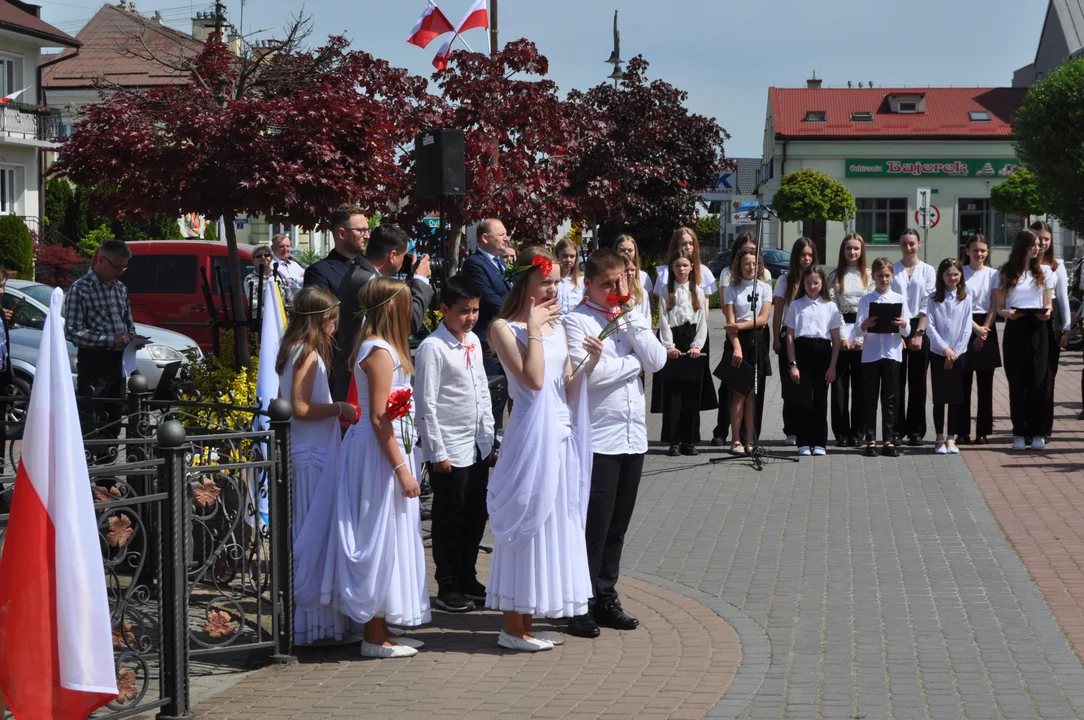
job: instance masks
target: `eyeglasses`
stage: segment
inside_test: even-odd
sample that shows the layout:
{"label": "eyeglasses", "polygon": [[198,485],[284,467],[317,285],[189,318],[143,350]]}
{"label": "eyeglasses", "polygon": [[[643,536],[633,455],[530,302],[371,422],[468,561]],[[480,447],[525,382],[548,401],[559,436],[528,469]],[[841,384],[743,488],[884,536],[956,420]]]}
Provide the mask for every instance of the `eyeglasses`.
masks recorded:
{"label": "eyeglasses", "polygon": [[348,227],[347,230],[357,231],[361,236],[367,236],[371,235],[371,229],[367,227]]}
{"label": "eyeglasses", "polygon": [[268,253],[258,253],[252,255],[253,260],[256,260],[264,258],[270,258],[272,254]]}
{"label": "eyeglasses", "polygon": [[100,256],[116,270],[120,273],[124,273],[127,268],[127,264],[123,265],[118,265],[111,260],[108,256],[103,254]]}

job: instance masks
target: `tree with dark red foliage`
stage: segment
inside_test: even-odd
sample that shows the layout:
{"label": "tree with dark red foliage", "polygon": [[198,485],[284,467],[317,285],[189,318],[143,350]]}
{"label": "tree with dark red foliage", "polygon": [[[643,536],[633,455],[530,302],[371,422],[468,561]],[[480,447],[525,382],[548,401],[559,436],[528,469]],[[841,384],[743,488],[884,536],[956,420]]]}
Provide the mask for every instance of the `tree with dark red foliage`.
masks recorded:
{"label": "tree with dark red foliage", "polygon": [[36,238],[34,251],[35,265],[35,279],[39,282],[60,288],[66,291],[81,272],[85,271],[88,265],[87,260],[76,252],[70,247],[58,244],[51,244]]}
{"label": "tree with dark red foliage", "polygon": [[[427,92],[425,80],[360,51],[350,51],[344,37],[330,37],[325,45],[312,51],[302,47],[309,23],[299,17],[275,48],[252,48],[236,57],[215,33],[195,58],[150,58],[189,75],[188,84],[157,87],[142,91],[103,87],[101,102],[90,106],[65,143],[53,173],[92,190],[95,206],[112,217],[145,220],[159,212],[177,216],[190,212],[225,221],[234,320],[243,322],[241,269],[236,250],[235,216],[242,213],[314,228],[329,209],[350,201],[375,210],[397,205],[414,185],[403,154],[420,128],[434,125],[441,102]],[[238,324],[238,362],[248,365],[247,332]]]}
{"label": "tree with dark red foliage", "polygon": [[576,204],[578,216],[599,229],[599,240],[606,244],[621,232],[631,232],[643,246],[658,249],[665,246],[674,228],[694,222],[700,189],[708,187],[724,158],[723,142],[730,136],[711,118],[692,113],[684,106],[688,94],[661,80],[647,81],[648,63],[639,55],[629,62],[618,88],[603,83],[585,92],[571,91],[568,101],[577,106],[576,117],[581,127],[581,140],[565,193]]}

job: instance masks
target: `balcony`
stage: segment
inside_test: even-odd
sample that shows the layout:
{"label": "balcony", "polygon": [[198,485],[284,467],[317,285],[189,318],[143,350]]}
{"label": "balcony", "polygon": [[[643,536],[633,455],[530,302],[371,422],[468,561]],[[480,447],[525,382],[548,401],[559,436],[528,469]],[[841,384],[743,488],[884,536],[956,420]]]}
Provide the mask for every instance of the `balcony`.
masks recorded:
{"label": "balcony", "polygon": [[8,103],[0,106],[0,142],[9,142],[44,147],[48,147],[64,136],[64,129],[59,108],[42,108],[32,105]]}

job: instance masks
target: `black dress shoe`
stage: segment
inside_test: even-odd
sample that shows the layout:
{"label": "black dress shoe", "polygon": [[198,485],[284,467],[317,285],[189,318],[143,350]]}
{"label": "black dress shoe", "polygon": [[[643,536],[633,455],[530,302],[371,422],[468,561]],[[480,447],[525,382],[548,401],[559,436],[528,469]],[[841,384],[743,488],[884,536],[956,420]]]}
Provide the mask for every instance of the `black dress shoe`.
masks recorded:
{"label": "black dress shoe", "polygon": [[574,636],[591,639],[596,638],[600,635],[601,631],[600,627],[595,621],[590,614],[576,615],[569,619],[567,633]]}
{"label": "black dress shoe", "polygon": [[981,436],[977,436],[974,442],[975,445],[987,445],[988,441],[987,437],[983,435],[979,435]]}
{"label": "black dress shoe", "polygon": [[462,589],[462,594],[468,599],[475,602],[484,604],[486,597],[486,587],[475,578],[459,583]]}
{"label": "black dress shoe", "polygon": [[624,612],[620,605],[615,603],[604,606],[597,606],[594,610],[594,620],[601,626],[621,630],[631,630],[636,629],[639,625],[639,620],[631,616]]}
{"label": "black dress shoe", "polygon": [[848,443],[848,438],[836,438],[834,442],[836,447],[846,447]]}
{"label": "black dress shoe", "polygon": [[695,446],[691,444],[682,444],[680,447],[680,454],[687,456],[697,456],[699,453]]}
{"label": "black dress shoe", "polygon": [[667,455],[671,457],[676,457],[680,456],[681,452],[679,444],[672,444],[667,451]]}
{"label": "black dress shoe", "polygon": [[966,435],[961,435],[956,438],[955,444],[959,446],[962,445],[971,445],[972,443],[970,436]]}
{"label": "black dress shoe", "polygon": [[710,442],[710,446],[715,447],[723,447],[726,443],[726,437],[714,436]]}
{"label": "black dress shoe", "polygon": [[921,437],[915,434],[911,434],[908,439],[908,445],[912,447],[920,447],[923,445],[923,441]]}
{"label": "black dress shoe", "polygon": [[877,447],[875,443],[871,443],[866,446],[864,453],[867,457],[875,457],[877,454]]}
{"label": "black dress shoe", "polygon": [[895,445],[890,443],[886,443],[881,450],[881,454],[886,457],[899,457],[900,453],[898,449]]}

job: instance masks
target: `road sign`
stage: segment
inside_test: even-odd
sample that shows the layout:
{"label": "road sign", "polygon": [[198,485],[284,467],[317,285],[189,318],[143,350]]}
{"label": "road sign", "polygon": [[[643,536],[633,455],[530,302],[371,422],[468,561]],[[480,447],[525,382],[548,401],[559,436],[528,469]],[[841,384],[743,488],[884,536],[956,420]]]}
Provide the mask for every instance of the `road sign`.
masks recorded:
{"label": "road sign", "polygon": [[425,225],[429,227],[434,229],[439,228],[440,224],[440,216],[426,216],[424,220]]}
{"label": "road sign", "polygon": [[733,195],[736,176],[734,172],[725,172],[716,173],[713,178],[711,187],[701,192],[702,197],[709,202],[714,201],[723,201],[728,200]]}
{"label": "road sign", "polygon": [[[936,227],[940,220],[940,211],[936,206],[930,205],[926,213],[924,218],[923,213],[921,208],[915,212],[915,222],[921,227],[931,229]],[[929,224],[922,222],[925,218]]]}
{"label": "road sign", "polygon": [[[761,206],[758,201],[736,201],[732,203],[732,209],[730,215],[730,224],[733,226],[746,226],[756,224],[758,211]],[[764,207],[771,209],[771,205],[764,205]]]}

